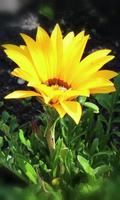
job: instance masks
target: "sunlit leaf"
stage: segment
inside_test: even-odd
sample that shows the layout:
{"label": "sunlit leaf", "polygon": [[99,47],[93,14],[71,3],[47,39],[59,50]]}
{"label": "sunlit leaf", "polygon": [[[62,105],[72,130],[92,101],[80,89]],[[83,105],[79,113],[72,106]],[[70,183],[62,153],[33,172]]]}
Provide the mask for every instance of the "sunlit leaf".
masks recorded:
{"label": "sunlit leaf", "polygon": [[95,113],[99,113],[99,108],[96,104],[89,102],[85,102],[84,105],[86,107],[91,108],[94,112]]}
{"label": "sunlit leaf", "polygon": [[89,175],[94,177],[95,173],[94,175],[94,169],[90,166],[89,161],[82,156],[80,155],[78,155],[77,158],[84,171]]}

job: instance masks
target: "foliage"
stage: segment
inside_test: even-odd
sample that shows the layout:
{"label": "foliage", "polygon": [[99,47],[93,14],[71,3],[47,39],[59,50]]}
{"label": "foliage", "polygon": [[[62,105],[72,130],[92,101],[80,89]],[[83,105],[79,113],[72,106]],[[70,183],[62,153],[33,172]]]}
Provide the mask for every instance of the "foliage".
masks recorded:
{"label": "foliage", "polygon": [[54,14],[55,16],[53,6],[48,4],[41,4],[39,9],[38,13],[46,17],[50,20],[53,20],[54,18]]}
{"label": "foliage", "polygon": [[120,132],[119,128],[120,120],[119,114],[120,108],[120,75],[115,80],[115,85],[117,89],[117,92],[110,94],[98,95],[94,95],[95,99],[94,101],[91,97],[91,103],[87,102],[83,99],[78,99],[86,108],[81,121],[79,125],[76,125],[71,118],[66,116],[65,118],[58,121],[55,128],[56,138],[56,148],[54,152],[50,153],[47,146],[46,140],[44,135],[47,127],[46,118],[46,114],[42,113],[35,117],[39,120],[33,123],[29,128],[23,125],[19,125],[15,116],[11,115],[6,111],[2,112],[0,120],[0,164],[3,169],[6,170],[17,178],[17,183],[10,185],[4,178],[1,178],[0,194],[0,199],[12,200],[21,198],[24,200],[53,199],[51,200],[73,199],[77,200],[82,199],[93,199],[112,200],[114,198],[119,199],[119,195],[120,173],[119,174],[120,160],[119,150]]}

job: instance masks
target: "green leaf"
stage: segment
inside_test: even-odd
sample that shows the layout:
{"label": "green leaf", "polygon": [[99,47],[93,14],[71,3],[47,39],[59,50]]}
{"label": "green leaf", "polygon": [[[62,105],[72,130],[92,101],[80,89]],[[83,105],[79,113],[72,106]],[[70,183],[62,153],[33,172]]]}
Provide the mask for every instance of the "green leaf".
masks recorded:
{"label": "green leaf", "polygon": [[40,10],[39,8],[39,13],[51,20],[55,19],[54,18],[54,11],[51,5],[41,5]]}
{"label": "green leaf", "polygon": [[61,155],[61,151],[63,146],[63,139],[58,138],[57,142],[56,143],[56,148],[52,156],[51,161],[52,169],[53,173],[53,177],[57,176],[56,175],[57,170],[59,161],[61,156],[62,159]]}
{"label": "green leaf", "polygon": [[19,137],[22,144],[24,144],[29,150],[31,147],[30,139],[29,141],[28,139],[26,140],[25,136],[24,138],[24,133],[20,128],[19,133]]}
{"label": "green leaf", "polygon": [[101,157],[104,156],[109,157],[113,156],[114,152],[110,151],[100,151],[102,152],[95,153],[93,156],[93,158],[97,157],[97,158],[101,156]]}
{"label": "green leaf", "polygon": [[91,108],[94,112],[95,113],[99,113],[99,108],[96,104],[89,102],[85,102],[83,105],[86,107]]}
{"label": "green leaf", "polygon": [[99,149],[98,147],[99,143],[99,139],[97,138],[95,138],[92,143],[90,150],[91,154],[93,154],[97,151],[98,153]]}
{"label": "green leaf", "polygon": [[3,111],[2,114],[2,120],[6,123],[10,117],[9,113],[7,111]]}
{"label": "green leaf", "polygon": [[117,87],[117,92],[120,92],[120,74],[113,80],[115,80],[114,82],[116,89]]}
{"label": "green leaf", "polygon": [[3,137],[1,135],[0,137],[0,148],[2,148],[4,143]]}
{"label": "green leaf", "polygon": [[21,169],[29,179],[31,181],[35,184],[37,184],[37,174],[31,164],[27,162],[28,161],[21,159],[23,158],[17,158],[18,164]]}
{"label": "green leaf", "polygon": [[4,133],[6,133],[4,134],[8,137],[10,137],[9,131],[10,129],[8,125],[7,125],[2,121],[0,121],[0,130]]}
{"label": "green leaf", "polygon": [[77,99],[80,104],[84,105],[84,104],[86,101],[87,97],[83,96],[79,96]]}
{"label": "green leaf", "polygon": [[110,108],[112,107],[112,96],[109,94],[97,94],[99,95],[94,95],[95,98],[99,104],[103,107],[109,112],[111,112]]}
{"label": "green leaf", "polygon": [[41,169],[42,171],[47,173],[51,172],[51,169],[48,169],[47,165],[41,160],[39,160],[40,171]]}
{"label": "green leaf", "polygon": [[83,156],[79,155],[78,154],[77,158],[79,162],[83,169],[86,173],[87,174],[93,177],[95,176],[94,170],[90,165],[87,159],[86,160]]}
{"label": "green leaf", "polygon": [[95,169],[95,174],[98,176],[103,176],[104,174],[109,172],[112,171],[112,167],[104,164],[104,165],[99,166],[96,168]]}
{"label": "green leaf", "polygon": [[65,167],[68,173],[70,174],[71,172],[72,167],[73,163],[73,155],[71,150],[67,149],[65,159]]}
{"label": "green leaf", "polygon": [[120,137],[120,131],[115,131],[111,134],[113,135],[117,135],[116,136]]}
{"label": "green leaf", "polygon": [[22,144],[26,145],[26,140],[24,136],[24,133],[20,128],[19,133],[19,137]]}
{"label": "green leaf", "polygon": [[26,169],[25,173],[28,177],[33,183],[37,184],[37,175],[33,167],[27,162],[25,162],[25,171]]}
{"label": "green leaf", "polygon": [[10,133],[14,133],[12,132],[18,127],[18,123],[17,122],[16,117],[11,117],[10,123],[9,127],[10,125]]}

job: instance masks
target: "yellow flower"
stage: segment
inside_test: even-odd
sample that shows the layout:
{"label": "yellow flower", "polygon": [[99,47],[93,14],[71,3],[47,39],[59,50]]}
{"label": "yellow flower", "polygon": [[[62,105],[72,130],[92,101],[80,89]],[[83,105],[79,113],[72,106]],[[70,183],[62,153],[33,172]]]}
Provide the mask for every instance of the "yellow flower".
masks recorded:
{"label": "yellow flower", "polygon": [[92,53],[83,59],[82,58],[85,47],[87,42],[89,38],[89,35],[85,35],[84,31],[80,32],[75,37],[73,32],[70,32],[63,38],[59,25],[57,24],[52,32],[50,37],[47,33],[42,27],[38,27],[35,41],[30,37],[24,34],[21,35],[26,45],[19,46],[8,44],[2,45],[6,48],[5,51],[8,57],[14,61],[18,66],[18,68],[16,68],[12,71],[12,75],[16,76],[23,79],[28,82],[28,86],[33,87],[35,91],[29,91],[21,90],[15,91],[9,94],[5,97],[6,99],[15,98],[23,98],[33,96],[38,96],[36,97],[52,107],[56,109],[60,116],[62,118],[66,113],[72,117],[74,121],[78,124],[82,113],[81,105],[76,101],[76,97],[81,96],[88,96],[95,93],[107,93],[115,91],[114,84],[109,80],[117,75],[116,72],[108,70],[100,70],[102,66],[114,58],[115,57],[111,55],[107,55],[112,51],[108,49],[98,50]]}

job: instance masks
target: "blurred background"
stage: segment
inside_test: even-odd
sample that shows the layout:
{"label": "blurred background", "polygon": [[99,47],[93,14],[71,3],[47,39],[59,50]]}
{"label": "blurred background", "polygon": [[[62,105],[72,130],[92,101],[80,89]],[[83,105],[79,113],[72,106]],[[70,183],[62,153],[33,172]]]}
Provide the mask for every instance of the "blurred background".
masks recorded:
{"label": "blurred background", "polygon": [[107,1],[102,0],[98,1],[94,0],[70,0],[62,1],[64,0],[59,1],[55,0],[35,0],[37,1],[31,0],[0,0],[0,25],[2,26],[6,25],[11,26],[18,27],[22,29],[29,30],[35,29],[38,25],[42,24],[44,26],[49,24],[49,26],[53,25],[56,21],[61,20],[61,24],[69,24],[69,28],[73,25],[77,30],[77,26],[85,28],[87,25],[87,28],[92,28],[98,31],[98,33],[104,36],[109,37],[119,37],[120,31],[119,26],[120,14],[119,16],[120,10],[120,0],[105,0]]}

